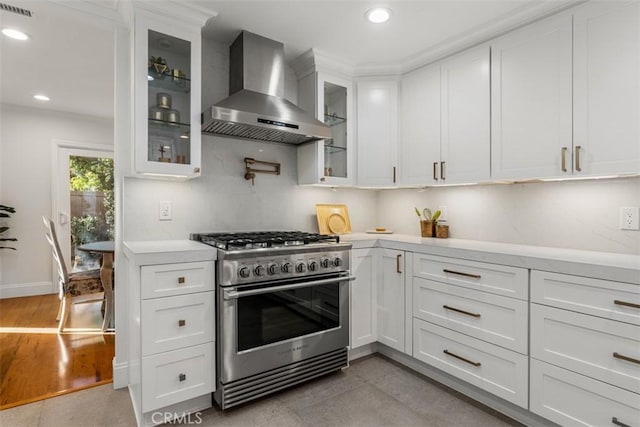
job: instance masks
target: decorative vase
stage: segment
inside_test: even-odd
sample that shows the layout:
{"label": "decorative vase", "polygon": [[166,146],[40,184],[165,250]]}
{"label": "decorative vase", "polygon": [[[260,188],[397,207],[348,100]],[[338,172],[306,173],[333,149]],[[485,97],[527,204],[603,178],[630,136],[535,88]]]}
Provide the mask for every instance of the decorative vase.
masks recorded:
{"label": "decorative vase", "polygon": [[421,229],[421,236],[424,237],[432,237],[436,234],[435,233],[436,222],[432,221],[422,220],[420,221]]}

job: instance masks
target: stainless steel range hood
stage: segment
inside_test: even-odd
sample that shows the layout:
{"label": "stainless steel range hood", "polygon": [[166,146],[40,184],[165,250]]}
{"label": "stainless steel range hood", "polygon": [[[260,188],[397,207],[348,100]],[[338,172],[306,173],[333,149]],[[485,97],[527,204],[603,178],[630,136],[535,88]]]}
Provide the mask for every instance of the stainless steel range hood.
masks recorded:
{"label": "stainless steel range hood", "polygon": [[284,98],[284,49],[283,44],[243,30],[230,47],[230,96],[211,107],[210,112],[205,112],[202,128],[203,133],[263,141],[296,144],[323,139],[330,139],[332,135],[329,127]]}

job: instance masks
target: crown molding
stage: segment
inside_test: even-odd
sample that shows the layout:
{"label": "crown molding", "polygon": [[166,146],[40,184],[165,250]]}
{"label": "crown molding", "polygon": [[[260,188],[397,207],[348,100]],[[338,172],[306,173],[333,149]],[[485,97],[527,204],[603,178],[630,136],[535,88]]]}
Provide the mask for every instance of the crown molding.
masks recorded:
{"label": "crown molding", "polygon": [[132,2],[135,9],[139,9],[154,13],[173,20],[178,19],[202,28],[208,20],[217,16],[218,12],[214,10],[189,1],[181,0],[125,0]]}
{"label": "crown molding", "polygon": [[324,53],[313,47],[290,62],[289,66],[294,70],[299,80],[313,72],[326,72],[342,78],[351,79],[354,75],[355,65],[351,64]]}
{"label": "crown molding", "polygon": [[75,1],[61,0],[49,0],[50,2],[64,7],[68,9],[72,9],[83,14],[89,15],[111,25],[126,26],[127,22],[126,20],[120,12],[120,4],[125,0],[115,0],[99,2],[88,0],[79,0]]}

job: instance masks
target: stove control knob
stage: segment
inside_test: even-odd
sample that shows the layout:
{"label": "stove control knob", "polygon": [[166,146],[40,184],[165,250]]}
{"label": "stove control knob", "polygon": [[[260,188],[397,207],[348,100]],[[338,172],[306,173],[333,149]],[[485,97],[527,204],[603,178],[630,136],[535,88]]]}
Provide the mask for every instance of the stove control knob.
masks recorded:
{"label": "stove control knob", "polygon": [[318,267],[318,263],[315,261],[310,261],[308,265],[308,270],[311,271],[316,271]]}
{"label": "stove control knob", "polygon": [[238,271],[238,274],[240,278],[248,278],[250,275],[251,274],[250,269],[246,266],[241,266]]}
{"label": "stove control knob", "polygon": [[307,268],[305,264],[303,262],[299,262],[296,266],[296,270],[298,273],[302,273],[306,272]]}
{"label": "stove control knob", "polygon": [[265,267],[262,265],[257,265],[254,269],[254,274],[257,276],[263,276],[265,273]]}
{"label": "stove control knob", "polygon": [[330,260],[327,258],[323,258],[322,260],[321,258],[320,264],[322,268],[329,268]]}
{"label": "stove control knob", "polygon": [[290,273],[292,270],[292,265],[290,262],[286,262],[282,264],[281,268],[282,272],[286,273]]}
{"label": "stove control knob", "polygon": [[276,264],[272,263],[270,264],[269,264],[267,268],[267,272],[269,275],[273,275],[279,272],[279,266]]}
{"label": "stove control knob", "polygon": [[336,267],[340,267],[342,264],[342,259],[339,257],[335,257],[333,261],[333,265]]}

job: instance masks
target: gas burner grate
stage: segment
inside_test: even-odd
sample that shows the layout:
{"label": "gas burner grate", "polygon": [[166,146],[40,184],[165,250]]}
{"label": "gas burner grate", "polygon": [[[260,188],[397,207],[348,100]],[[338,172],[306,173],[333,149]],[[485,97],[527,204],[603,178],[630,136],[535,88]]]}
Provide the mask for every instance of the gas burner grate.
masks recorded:
{"label": "gas burner grate", "polygon": [[236,250],[277,247],[298,246],[317,243],[339,243],[339,236],[296,231],[266,231],[264,232],[244,232],[222,233],[200,233],[192,235],[192,239],[218,248],[224,250]]}

